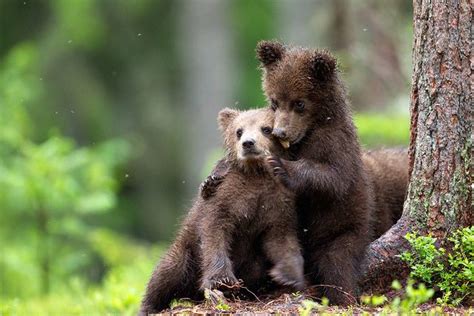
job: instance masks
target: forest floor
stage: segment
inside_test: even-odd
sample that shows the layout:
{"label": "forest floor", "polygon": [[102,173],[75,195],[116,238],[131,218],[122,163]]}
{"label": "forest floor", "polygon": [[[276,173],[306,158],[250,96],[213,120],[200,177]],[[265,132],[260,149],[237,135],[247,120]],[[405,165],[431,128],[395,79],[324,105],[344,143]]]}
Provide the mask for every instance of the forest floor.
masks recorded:
{"label": "forest floor", "polygon": [[217,302],[214,298],[198,304],[192,303],[188,301],[176,303],[173,308],[163,311],[160,315],[300,315],[304,316],[311,315],[412,315],[416,314],[421,315],[474,315],[474,307],[442,307],[433,303],[427,303],[419,305],[416,309],[408,310],[395,310],[388,305],[385,307],[373,307],[362,305],[356,305],[345,308],[334,306],[327,306],[313,297],[302,294],[283,294],[277,297],[268,297],[257,300],[250,301],[246,300],[239,300],[221,299]]}

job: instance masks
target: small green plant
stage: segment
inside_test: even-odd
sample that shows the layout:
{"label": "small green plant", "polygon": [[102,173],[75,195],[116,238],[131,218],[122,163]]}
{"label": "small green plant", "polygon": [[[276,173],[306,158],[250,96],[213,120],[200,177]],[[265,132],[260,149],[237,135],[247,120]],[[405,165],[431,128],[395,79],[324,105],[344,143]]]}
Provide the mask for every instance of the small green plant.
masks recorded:
{"label": "small green plant", "polygon": [[311,300],[303,300],[301,303],[301,307],[299,307],[299,315],[302,316],[307,316],[311,315],[312,311],[321,307],[321,304],[318,303]]}
{"label": "small green plant", "polygon": [[323,312],[329,305],[329,300],[325,297],[321,298],[321,303],[319,303],[309,299],[306,299],[301,302],[301,306],[299,308],[299,315],[303,316],[307,316],[312,314],[313,310],[315,310],[319,313]]}
{"label": "small green plant", "polygon": [[[427,288],[422,282],[415,288],[415,280],[409,279],[402,295],[395,297],[390,303],[385,295],[366,295],[361,297],[361,300],[364,305],[371,307],[383,307],[380,315],[391,315],[394,313],[401,315],[410,315],[415,313],[418,306],[430,300],[434,294],[434,290]],[[396,280],[392,282],[391,287],[395,290],[400,292],[403,288],[399,281]],[[364,312],[363,315],[369,315],[369,313]]]}
{"label": "small green plant", "polygon": [[[393,311],[404,313],[410,313],[414,311],[419,305],[424,303],[431,299],[434,294],[434,290],[427,288],[422,282],[416,288],[414,285],[415,282],[411,279],[409,279],[406,286],[403,298],[397,297],[391,302],[390,306]],[[397,289],[395,290],[401,289],[401,284],[397,281],[392,282],[392,288]]]}
{"label": "small green plant", "polygon": [[297,292],[292,292],[291,295],[294,299],[295,298],[301,297],[302,293],[299,291],[295,291]]}
{"label": "small green plant", "polygon": [[224,295],[221,291],[214,289],[215,290],[205,289],[204,294],[205,300],[207,305],[214,308],[219,311],[230,311],[231,307],[228,303]]}
{"label": "small green plant", "polygon": [[457,231],[448,239],[451,251],[447,252],[445,248],[436,246],[437,239],[430,236],[419,236],[414,233],[407,234],[406,237],[411,246],[410,250],[405,252],[400,256],[402,260],[408,264],[410,268],[410,277],[440,291],[442,295],[436,302],[446,304],[458,305],[474,292],[474,227],[468,227]]}
{"label": "small green plant", "polygon": [[387,298],[383,295],[375,295],[367,296],[365,295],[361,297],[361,300],[363,304],[369,306],[374,307],[383,305],[387,300]]}
{"label": "small green plant", "polygon": [[219,303],[214,307],[218,310],[221,311],[228,311],[232,308],[229,305],[223,302]]}
{"label": "small green plant", "polygon": [[179,308],[189,308],[194,307],[195,304],[191,301],[186,299],[173,299],[170,304],[170,308],[172,309]]}
{"label": "small green plant", "polygon": [[324,307],[330,306],[329,305],[329,299],[326,297],[322,297],[321,301],[321,305]]}

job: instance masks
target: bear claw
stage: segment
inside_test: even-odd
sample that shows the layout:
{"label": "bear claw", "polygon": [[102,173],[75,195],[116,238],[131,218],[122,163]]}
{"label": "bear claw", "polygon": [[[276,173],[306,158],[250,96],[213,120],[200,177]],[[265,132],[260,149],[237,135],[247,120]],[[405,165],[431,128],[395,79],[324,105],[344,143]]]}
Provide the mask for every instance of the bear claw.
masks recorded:
{"label": "bear claw", "polygon": [[201,187],[201,196],[205,199],[206,199],[214,195],[219,184],[223,181],[224,177],[217,175],[210,175],[202,182]]}
{"label": "bear claw", "polygon": [[226,290],[230,290],[234,288],[239,288],[240,283],[238,279],[233,275],[221,275],[219,276],[213,276],[204,280],[202,286],[203,289],[213,289]]}
{"label": "bear claw", "polygon": [[281,159],[277,157],[271,156],[267,158],[267,162],[269,166],[270,171],[275,177],[279,178],[282,183],[286,186],[289,184],[289,177]]}

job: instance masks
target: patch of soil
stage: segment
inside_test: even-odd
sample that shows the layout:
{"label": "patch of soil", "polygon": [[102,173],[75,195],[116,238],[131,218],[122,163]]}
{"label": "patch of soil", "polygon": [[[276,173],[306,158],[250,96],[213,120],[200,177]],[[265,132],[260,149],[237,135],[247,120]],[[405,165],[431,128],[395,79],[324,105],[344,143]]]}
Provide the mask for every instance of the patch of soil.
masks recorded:
{"label": "patch of soil", "polygon": [[[324,306],[320,304],[320,299],[314,297],[308,294],[282,294],[277,297],[273,296],[258,298],[252,301],[226,298],[218,291],[212,294],[203,302],[195,302],[193,306],[183,306],[178,306],[164,311],[157,315],[278,315],[317,315],[321,314],[352,315],[380,315],[383,311],[383,307],[371,307],[360,305],[356,305],[345,308],[334,306]],[[474,307],[441,307],[432,303],[424,303],[412,314],[429,315],[474,315]],[[394,315],[401,314],[391,310],[387,315]],[[312,308],[308,308],[308,300],[315,303],[309,303]]]}

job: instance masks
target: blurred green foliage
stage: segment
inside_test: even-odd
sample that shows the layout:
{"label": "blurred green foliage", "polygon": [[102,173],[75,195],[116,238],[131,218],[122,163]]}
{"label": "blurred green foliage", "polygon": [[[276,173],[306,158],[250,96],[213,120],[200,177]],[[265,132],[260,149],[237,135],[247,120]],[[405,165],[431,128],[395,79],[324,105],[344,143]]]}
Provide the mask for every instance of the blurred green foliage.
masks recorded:
{"label": "blurred green foliage", "polygon": [[[48,138],[34,140],[33,134],[35,130],[34,121],[29,115],[28,107],[38,99],[42,91],[37,70],[38,57],[34,46],[26,44],[14,48],[0,66],[0,164],[0,201],[2,219],[0,223],[0,242],[3,251],[0,259],[2,291],[1,297],[29,297],[59,289],[70,276],[83,274],[100,260],[104,260],[97,245],[108,238],[94,238],[94,225],[90,223],[94,214],[110,211],[116,204],[116,193],[120,183],[114,178],[118,167],[126,161],[129,149],[127,143],[121,140],[107,141],[92,147],[78,147],[72,139],[64,137],[57,131],[52,130]],[[96,278],[102,277],[97,273]]]}
{"label": "blurred green foliage", "polygon": [[[154,265],[176,229],[176,225],[200,179],[189,178],[189,170],[198,170],[197,174],[204,178],[223,154],[218,142],[207,144],[208,159],[204,166],[197,163],[189,144],[213,137],[194,129],[194,120],[201,119],[214,126],[217,112],[209,111],[201,118],[189,117],[189,108],[202,105],[185,102],[184,95],[193,91],[189,77],[205,81],[207,69],[200,73],[193,72],[200,61],[187,52],[193,39],[186,35],[189,30],[202,27],[207,16],[192,16],[188,2],[171,0],[102,1],[86,0],[2,0],[0,7],[0,315],[37,315],[70,314],[80,315],[135,314],[145,286]],[[337,6],[336,1],[302,1],[295,5],[293,1],[265,1],[238,0],[202,2],[202,15],[210,5],[220,15],[219,24],[211,27],[216,31],[227,28],[231,49],[227,50],[232,56],[224,60],[232,65],[230,96],[226,96],[229,103],[217,105],[245,108],[265,105],[254,48],[260,39],[277,38],[289,43],[295,41],[282,35],[288,29],[311,45],[332,48],[340,59],[356,109],[355,121],[364,147],[408,145],[408,117],[385,109],[401,108],[406,113],[407,104],[395,100],[406,100],[406,80],[409,76],[409,48],[411,41],[410,3],[387,3],[380,7],[373,2],[345,2],[345,6]],[[221,52],[213,34],[203,34],[198,44],[219,69],[228,69],[218,63]],[[217,89],[204,92],[212,96],[221,92]],[[332,17],[341,9],[337,16],[346,16],[342,21]],[[388,47],[389,52],[377,51],[377,47]],[[334,44],[334,38],[345,39],[343,43]]]}
{"label": "blurred green foliage", "polygon": [[[135,315],[137,311],[144,289],[156,260],[163,251],[164,246],[146,246],[107,230],[99,229],[92,232],[88,239],[92,243],[99,256],[104,259],[109,269],[103,278],[100,286],[88,284],[81,276],[74,276],[64,280],[60,289],[48,295],[34,296],[28,298],[10,297],[0,297],[0,315],[103,315],[108,314]],[[28,282],[21,286],[26,289],[32,283]]]}
{"label": "blurred green foliage", "polygon": [[[412,279],[408,279],[404,289],[398,280],[393,280],[391,288],[397,292],[397,296],[393,297],[389,300],[385,295],[362,295],[361,300],[362,304],[368,306],[381,308],[380,315],[410,315],[418,313],[418,307],[422,304],[428,302],[436,292],[432,289],[426,287],[425,284],[421,283],[414,287],[415,283]],[[430,311],[429,315],[434,314],[434,311]]]}
{"label": "blurred green foliage", "polygon": [[394,146],[408,146],[409,142],[409,119],[408,115],[394,114],[389,112],[387,113],[359,113],[354,116],[355,124],[358,130],[360,140],[362,145],[367,147]]}

